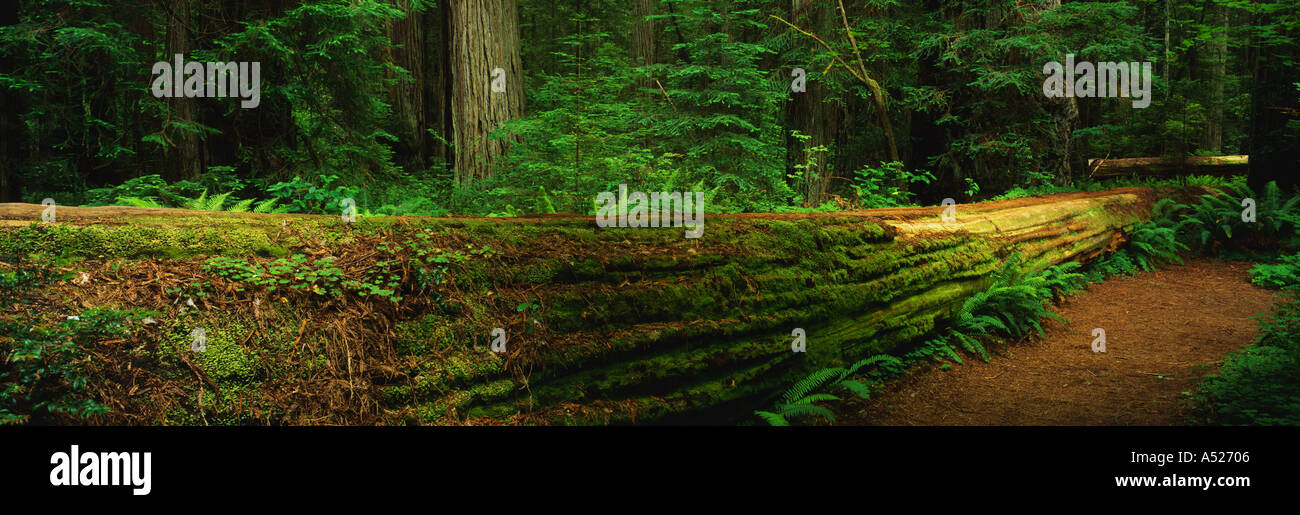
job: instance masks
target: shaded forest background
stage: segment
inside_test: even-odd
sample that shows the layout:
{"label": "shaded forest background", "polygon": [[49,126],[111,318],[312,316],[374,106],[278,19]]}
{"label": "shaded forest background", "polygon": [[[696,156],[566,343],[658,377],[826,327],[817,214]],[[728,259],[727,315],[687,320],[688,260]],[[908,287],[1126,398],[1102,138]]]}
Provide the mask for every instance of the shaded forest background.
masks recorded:
{"label": "shaded forest background", "polygon": [[[640,191],[705,191],[712,212],[827,210],[985,199],[1014,188],[1031,191],[1075,187],[1088,180],[1087,158],[1252,154],[1252,179],[1294,184],[1300,138],[1300,1],[1190,0],[1070,1],[1053,0],[867,1],[570,0],[338,0],[168,1],[24,0],[0,18],[0,201],[156,205],[337,214],[341,199],[354,198],[362,214],[433,215],[447,214],[508,215],[542,212],[592,213],[594,196],[624,183]],[[190,60],[261,62],[261,104],[241,110],[238,98],[155,98],[150,92],[152,64],[178,52]],[[1155,62],[1152,107],[1134,110],[1130,98],[1046,98],[1042,66],[1069,53],[1083,61]],[[791,91],[796,67],[807,72],[806,92]],[[504,70],[504,92],[491,91],[494,68]]]}

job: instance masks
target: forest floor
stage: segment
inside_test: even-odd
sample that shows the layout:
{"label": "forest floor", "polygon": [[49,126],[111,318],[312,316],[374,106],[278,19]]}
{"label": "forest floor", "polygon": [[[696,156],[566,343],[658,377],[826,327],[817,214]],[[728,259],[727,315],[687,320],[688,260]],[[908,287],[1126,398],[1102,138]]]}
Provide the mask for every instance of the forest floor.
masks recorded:
{"label": "forest floor", "polygon": [[[839,405],[836,425],[1109,425],[1186,425],[1192,413],[1188,401],[1205,374],[1219,371],[1225,354],[1254,342],[1257,330],[1256,314],[1267,313],[1276,299],[1273,293],[1249,283],[1250,262],[1197,259],[1130,277],[1114,277],[1062,302],[1053,311],[1069,320],[1066,324],[1046,320],[1046,335],[992,349],[988,364],[973,356],[947,368],[931,363],[885,387],[885,391],[866,401],[855,397]],[[1093,328],[1105,329],[1106,353],[1092,352]]]}

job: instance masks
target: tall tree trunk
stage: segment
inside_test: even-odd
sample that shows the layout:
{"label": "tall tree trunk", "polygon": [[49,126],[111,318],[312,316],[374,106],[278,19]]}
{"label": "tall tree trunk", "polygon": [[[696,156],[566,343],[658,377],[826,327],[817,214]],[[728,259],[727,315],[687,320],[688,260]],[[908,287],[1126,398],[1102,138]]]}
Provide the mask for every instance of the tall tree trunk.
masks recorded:
{"label": "tall tree trunk", "polygon": [[398,164],[408,173],[423,171],[427,167],[426,158],[425,130],[426,122],[424,99],[426,84],[425,62],[424,13],[416,7],[414,0],[395,0],[397,8],[405,13],[406,17],[394,21],[390,30],[392,41],[401,47],[391,50],[392,63],[409,71],[411,80],[400,82],[393,87],[391,93],[398,142],[397,155]]}
{"label": "tall tree trunk", "polygon": [[430,135],[430,154],[435,164],[452,164],[454,157],[450,143],[455,138],[451,120],[451,98],[452,91],[449,55],[447,49],[450,45],[450,8],[445,0],[438,2],[436,10],[424,19],[426,26],[426,56],[428,60],[426,92],[426,119],[428,126],[432,131]]}
{"label": "tall tree trunk", "polygon": [[[655,13],[657,9],[658,0],[636,0],[633,9],[635,22],[633,26],[631,36],[636,66],[648,66],[655,64],[656,46],[656,35],[654,22],[645,18]],[[638,84],[644,90],[655,86],[653,79],[647,77],[639,79]]]}
{"label": "tall tree trunk", "polygon": [[[203,168],[200,147],[200,138],[197,132],[182,129],[170,132],[168,137],[174,146],[169,153],[168,158],[169,164],[167,168],[173,180],[188,179],[198,176]],[[165,8],[168,13],[168,22],[166,40],[167,59],[174,64],[174,56],[180,53],[187,62],[190,48],[191,0],[171,0]],[[168,101],[171,120],[184,123],[198,123],[197,100],[177,94]],[[173,86],[173,93],[180,93],[183,89],[183,80]],[[173,71],[183,77],[183,69]]]}
{"label": "tall tree trunk", "polygon": [[[1300,133],[1287,125],[1300,121],[1300,92],[1296,88],[1297,79],[1295,70],[1286,62],[1300,60],[1300,49],[1295,46],[1261,46],[1256,49],[1254,62],[1255,66],[1252,97],[1249,159],[1250,171],[1248,183],[1256,192],[1269,181],[1275,181],[1284,188],[1297,185],[1300,181],[1296,171],[1300,169]],[[1300,30],[1292,29],[1288,36],[1294,41],[1300,41]]]}
{"label": "tall tree trunk", "polygon": [[[791,108],[792,127],[810,137],[805,143],[796,143],[792,158],[800,165],[812,160],[814,165],[805,170],[804,183],[799,185],[806,205],[817,206],[828,200],[833,171],[829,165],[832,155],[830,151],[809,152],[811,148],[822,146],[834,150],[845,116],[844,109],[841,105],[826,101],[827,87],[823,80],[809,80],[806,84],[806,92],[794,93]],[[832,34],[839,25],[839,15],[829,8],[819,8],[817,3],[812,0],[793,0],[791,19],[807,21],[796,23],[810,28],[814,34]],[[813,52],[822,50],[820,44],[809,39],[806,43]],[[814,66],[804,65],[805,71],[814,71]]]}
{"label": "tall tree trunk", "polygon": [[[22,139],[24,138],[17,96],[8,93],[8,88],[0,88],[0,202],[20,202],[20,188],[15,171],[20,161],[19,153],[23,147]],[[0,26],[8,26],[19,22],[18,9],[1,9],[0,14]],[[0,69],[13,70],[13,62],[6,56],[0,56]]]}
{"label": "tall tree trunk", "polygon": [[[1165,0],[1165,53],[1161,54],[1160,77],[1164,77],[1165,81],[1169,81],[1169,62],[1174,60],[1173,53],[1170,53],[1169,38],[1170,17],[1173,16],[1173,10],[1171,10],[1171,4],[1173,4],[1173,0]],[[1165,93],[1167,99],[1171,91]]]}
{"label": "tall tree trunk", "polygon": [[[493,172],[491,160],[505,153],[510,138],[489,139],[489,135],[502,123],[523,114],[523,97],[517,0],[464,0],[449,3],[449,64],[451,88],[451,119],[454,131],[454,161],[457,183],[468,184],[490,176]],[[492,92],[492,84],[504,80],[503,92]],[[493,69],[504,70],[504,77],[493,76]]]}
{"label": "tall tree trunk", "polygon": [[[1058,185],[1066,185],[1070,183],[1073,174],[1071,146],[1073,141],[1073,132],[1080,118],[1080,113],[1077,99],[1073,96],[1066,98],[1056,98],[1046,99],[1048,111],[1054,114],[1056,127],[1051,135],[1055,152],[1050,154],[1056,158],[1046,165],[1051,167],[1048,171],[1054,176]],[[1046,0],[1043,4],[1047,10],[1053,10],[1061,7],[1061,0]]]}
{"label": "tall tree trunk", "polygon": [[1220,153],[1223,147],[1223,126],[1226,71],[1228,26],[1227,8],[1219,3],[1213,7],[1214,25],[1223,29],[1223,34],[1216,36],[1209,42],[1206,54],[1211,61],[1208,67],[1210,71],[1209,86],[1210,101],[1208,102],[1206,118],[1207,125],[1201,148]]}

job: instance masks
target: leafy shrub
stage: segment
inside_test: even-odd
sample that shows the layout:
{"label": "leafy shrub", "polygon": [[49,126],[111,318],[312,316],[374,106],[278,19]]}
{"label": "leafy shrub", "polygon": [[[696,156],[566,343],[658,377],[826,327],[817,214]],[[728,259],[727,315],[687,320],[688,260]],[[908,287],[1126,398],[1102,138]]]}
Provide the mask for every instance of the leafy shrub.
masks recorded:
{"label": "leafy shrub", "polygon": [[266,191],[281,203],[285,212],[297,213],[336,214],[341,210],[342,201],[346,198],[359,199],[361,195],[357,189],[336,184],[339,175],[319,174],[316,182],[305,180],[298,176],[287,182],[280,182],[267,186]]}
{"label": "leafy shrub", "polygon": [[1273,264],[1261,263],[1254,266],[1249,272],[1252,283],[1269,289],[1281,289],[1290,288],[1300,284],[1300,254],[1281,256],[1278,263]]}
{"label": "leafy shrub", "polygon": [[905,169],[901,162],[889,162],[877,167],[868,165],[856,171],[851,187],[855,193],[857,204],[864,208],[882,208],[914,205],[914,194],[908,189],[908,185],[929,184],[936,179],[931,172]]}
{"label": "leafy shrub", "polygon": [[[129,179],[119,186],[87,190],[87,205],[119,205],[156,208],[179,208],[210,211],[251,212],[265,213],[285,212],[285,208],[277,208],[275,198],[258,201],[252,198],[228,203],[238,191],[246,187],[243,181],[233,176],[230,167],[212,167],[210,172],[193,181],[179,181],[168,185],[157,173]],[[210,187],[212,191],[226,191],[209,196]]]}

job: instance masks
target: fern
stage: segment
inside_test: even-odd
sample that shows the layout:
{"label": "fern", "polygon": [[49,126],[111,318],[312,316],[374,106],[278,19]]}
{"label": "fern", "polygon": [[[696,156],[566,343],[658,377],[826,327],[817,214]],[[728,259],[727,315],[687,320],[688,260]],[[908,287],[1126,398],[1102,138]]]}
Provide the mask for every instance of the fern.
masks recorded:
{"label": "fern", "polygon": [[810,403],[794,403],[792,404],[786,404],[781,407],[782,415],[787,419],[802,417],[819,416],[834,422],[835,416],[830,409]]}
{"label": "fern", "polygon": [[238,202],[227,209],[227,211],[234,212],[249,212],[250,207],[253,203],[255,199],[247,199]]}
{"label": "fern", "polygon": [[826,391],[833,389],[844,389],[862,398],[868,398],[871,392],[871,386],[867,383],[849,378],[865,368],[874,365],[885,367],[892,371],[900,370],[904,363],[896,357],[885,355],[876,355],[857,361],[848,368],[838,367],[824,368],[813,372],[787,389],[783,394],[774,411],[755,411],[754,413],[772,426],[783,426],[790,425],[790,420],[809,417],[821,417],[833,422],[835,418],[834,412],[827,408],[816,404],[820,402],[837,401],[839,397]]}
{"label": "fern", "polygon": [[158,208],[164,208],[166,207],[155,200],[151,198],[123,197],[118,197],[115,202],[120,205],[139,207]]}
{"label": "fern", "polygon": [[845,369],[839,368],[828,368],[815,371],[804,379],[796,383],[788,389],[782,397],[783,401],[788,404],[793,403],[809,394],[829,381],[840,377],[840,373]]}
{"label": "fern", "polygon": [[781,427],[790,426],[789,421],[783,415],[767,411],[755,411],[755,414],[759,416],[771,426],[777,426]]}
{"label": "fern", "polygon": [[286,212],[287,208],[276,206],[278,199],[274,198],[270,198],[256,203],[253,208],[252,212],[257,213],[277,213]]}
{"label": "fern", "polygon": [[871,388],[868,384],[855,380],[847,380],[839,383],[838,385],[859,397],[865,399],[869,398],[871,394]]}
{"label": "fern", "polygon": [[855,363],[841,376],[841,380],[854,374],[862,368],[870,365],[881,364],[897,366],[903,364],[899,359],[888,355],[881,354],[862,359]]}

